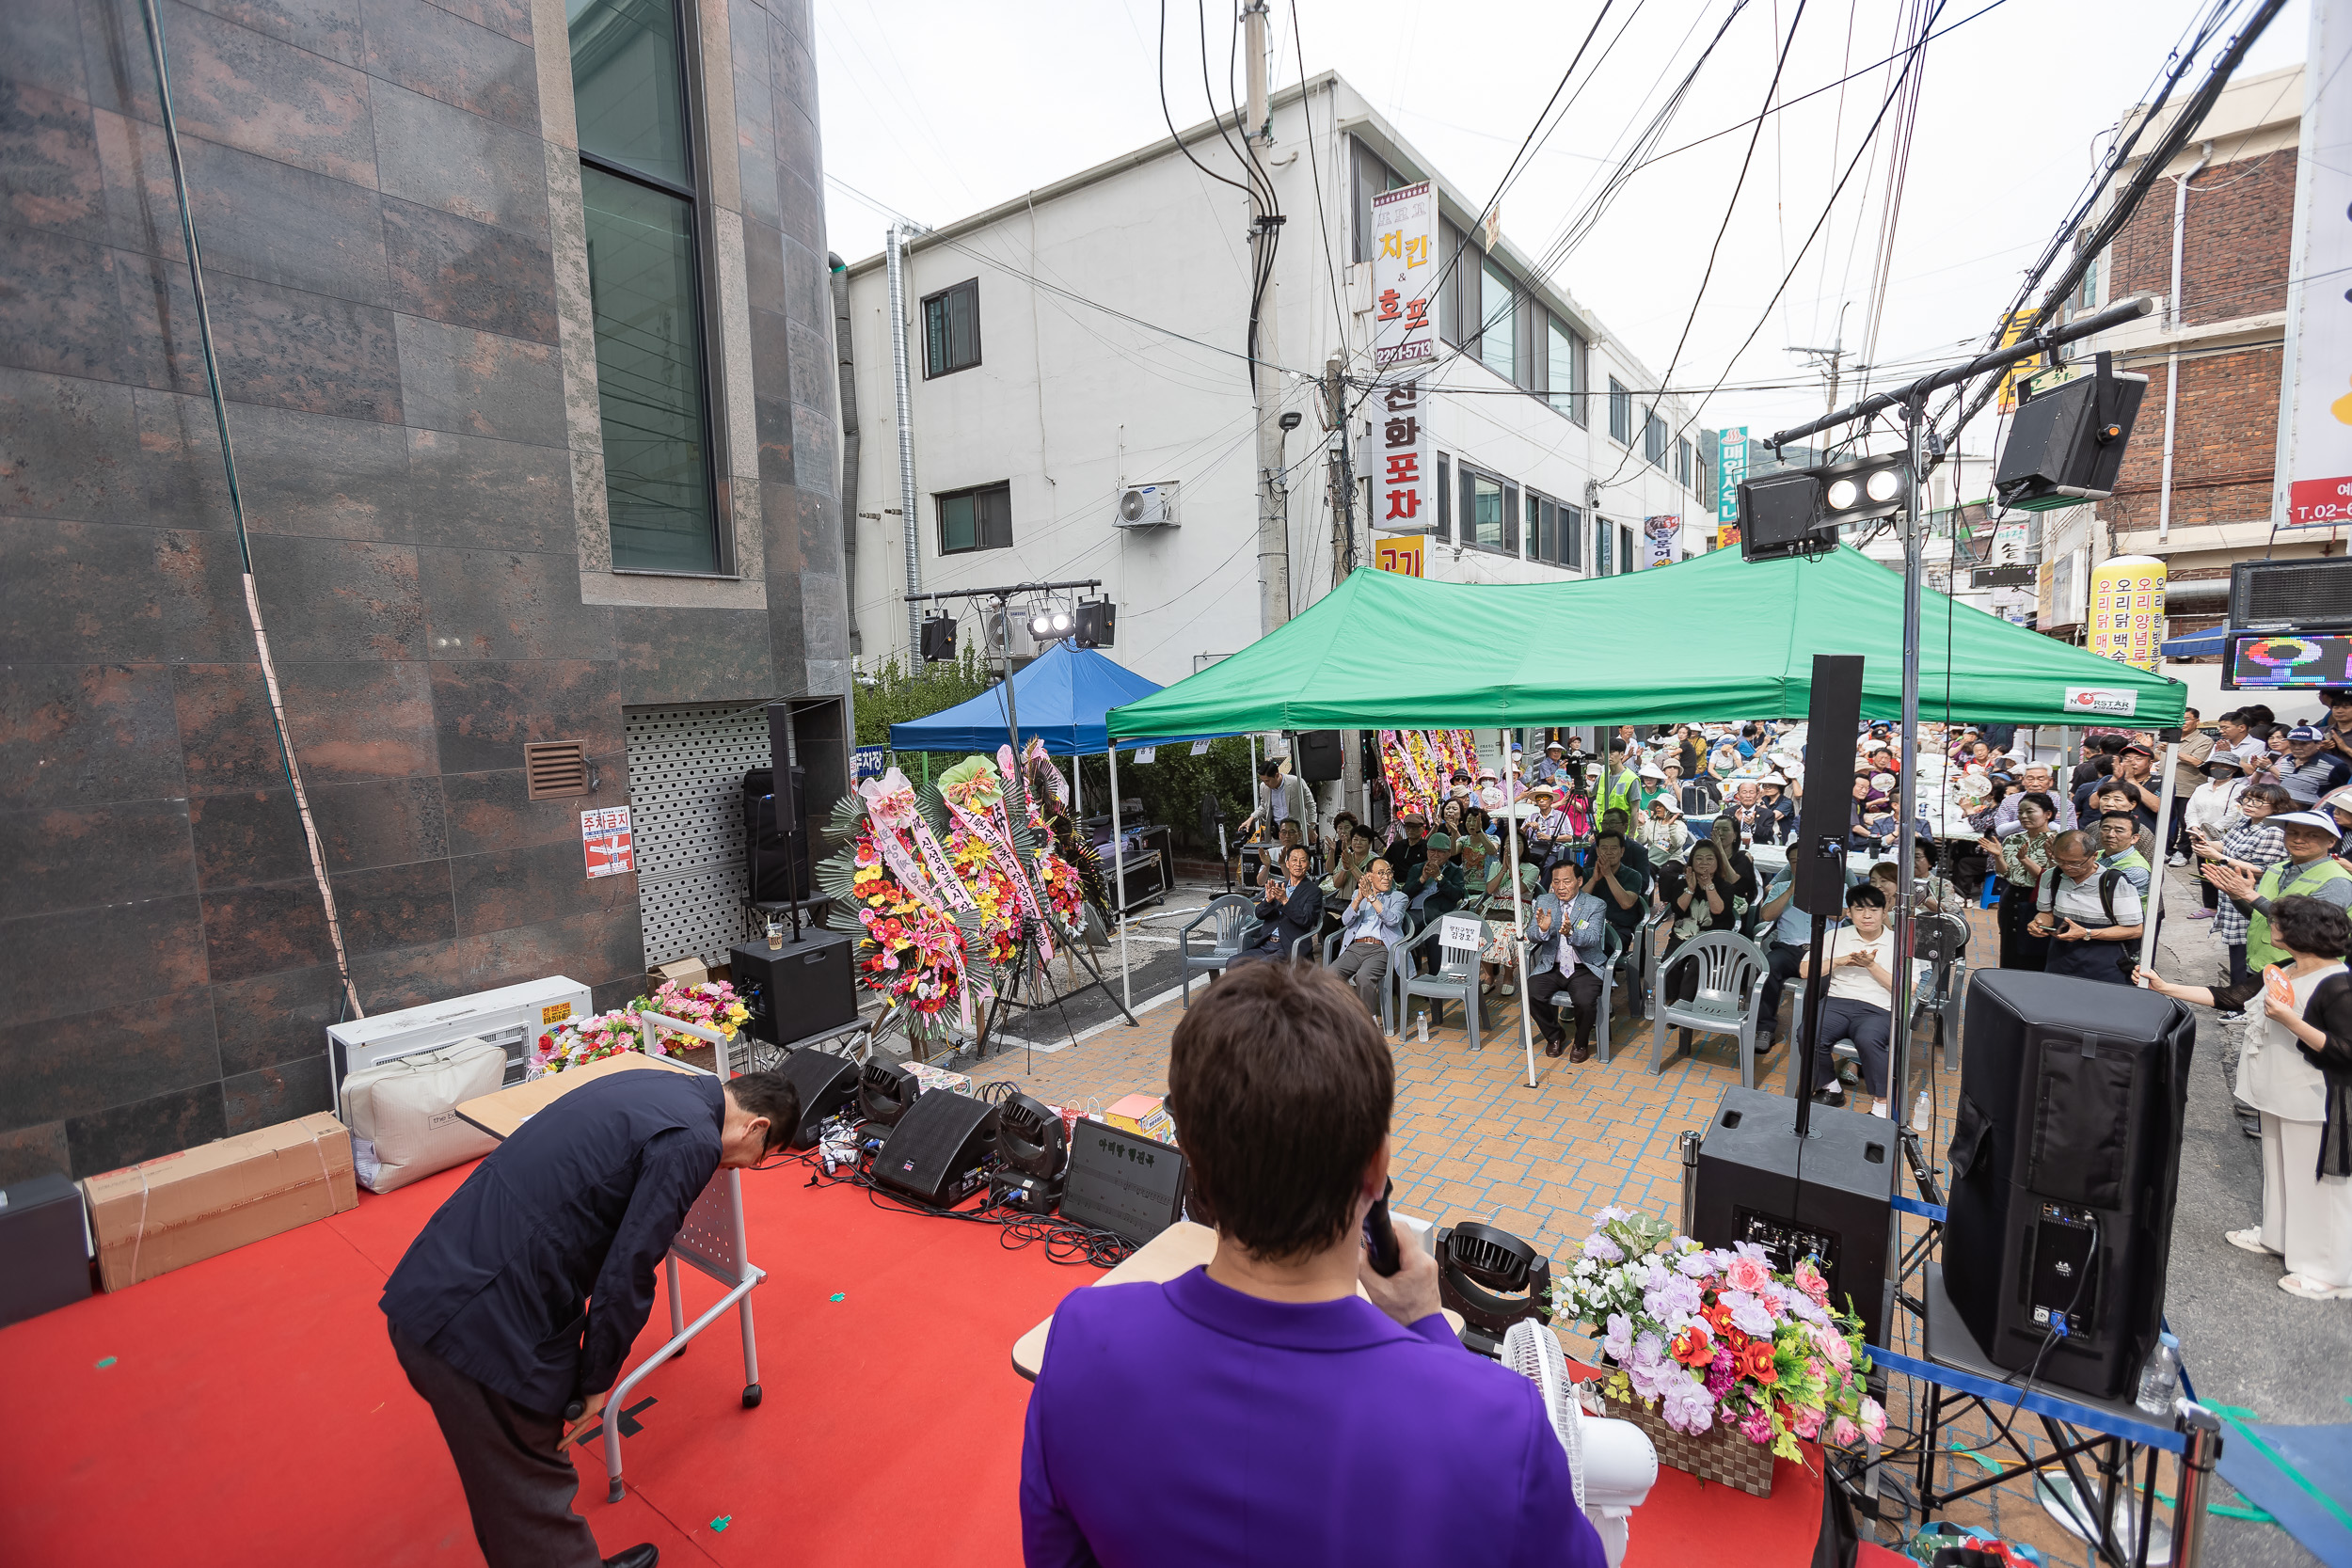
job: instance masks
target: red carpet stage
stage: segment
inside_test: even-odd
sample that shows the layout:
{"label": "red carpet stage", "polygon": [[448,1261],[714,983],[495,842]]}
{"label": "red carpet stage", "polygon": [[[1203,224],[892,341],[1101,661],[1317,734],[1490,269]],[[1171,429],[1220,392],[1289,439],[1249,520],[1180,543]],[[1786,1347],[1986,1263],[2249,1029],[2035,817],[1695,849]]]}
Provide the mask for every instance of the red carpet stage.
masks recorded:
{"label": "red carpet stage", "polygon": [[[471,1168],[467,1166],[383,1197],[362,1193],[358,1209],[0,1332],[11,1411],[0,1430],[0,1559],[12,1563],[229,1565],[480,1563],[457,1480],[429,1413],[396,1366],[375,1302],[385,1276],[427,1215]],[[583,1479],[579,1504],[608,1553],[650,1539],[668,1563],[1018,1564],[1016,1485],[1026,1386],[1009,1364],[1011,1342],[1096,1271],[1052,1265],[1040,1248],[1005,1251],[995,1229],[885,1211],[848,1185],[810,1190],[793,1166],[744,1177],[751,1256],[770,1275],[755,1294],[765,1403],[740,1408],[741,1361],[731,1320],[716,1324],[631,1398],[642,1431],[624,1443],[628,1497],[608,1506],[600,1446],[572,1449]],[[1667,1469],[1633,1526],[1633,1565],[1806,1563],[1820,1516],[1819,1479],[1784,1463],[1769,1503]],[[717,1299],[719,1287],[687,1271],[690,1316]],[[640,1354],[666,1338],[667,1305],[657,1303]]]}

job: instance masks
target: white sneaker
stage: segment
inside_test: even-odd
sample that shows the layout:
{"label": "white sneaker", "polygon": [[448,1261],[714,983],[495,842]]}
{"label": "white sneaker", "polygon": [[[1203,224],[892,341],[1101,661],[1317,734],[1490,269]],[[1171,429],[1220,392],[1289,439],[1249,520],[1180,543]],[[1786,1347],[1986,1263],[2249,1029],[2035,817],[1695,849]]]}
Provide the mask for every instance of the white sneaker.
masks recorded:
{"label": "white sneaker", "polygon": [[2254,1227],[2240,1230],[2225,1232],[2225,1240],[2234,1246],[2246,1251],[2261,1255],[2279,1256],[2263,1243],[2260,1227]]}
{"label": "white sneaker", "polygon": [[2188,857],[2183,854],[2175,853],[2168,859],[2167,864],[2171,867],[2184,867],[2189,863]]}

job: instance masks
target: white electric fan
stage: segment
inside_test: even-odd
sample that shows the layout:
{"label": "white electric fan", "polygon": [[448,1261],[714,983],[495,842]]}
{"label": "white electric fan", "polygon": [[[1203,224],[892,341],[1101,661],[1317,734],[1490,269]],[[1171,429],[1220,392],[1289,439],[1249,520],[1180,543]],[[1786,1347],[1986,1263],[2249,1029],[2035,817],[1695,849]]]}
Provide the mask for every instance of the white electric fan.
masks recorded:
{"label": "white electric fan", "polygon": [[1565,1450],[1578,1503],[1597,1532],[1612,1568],[1618,1568],[1626,1554],[1631,1511],[1645,1501],[1657,1478],[1658,1465],[1654,1444],[1636,1425],[1621,1419],[1594,1416],[1585,1411],[1569,1378],[1565,1355],[1552,1330],[1531,1318],[1511,1324],[1501,1342],[1501,1364],[1534,1381],[1548,1415]]}

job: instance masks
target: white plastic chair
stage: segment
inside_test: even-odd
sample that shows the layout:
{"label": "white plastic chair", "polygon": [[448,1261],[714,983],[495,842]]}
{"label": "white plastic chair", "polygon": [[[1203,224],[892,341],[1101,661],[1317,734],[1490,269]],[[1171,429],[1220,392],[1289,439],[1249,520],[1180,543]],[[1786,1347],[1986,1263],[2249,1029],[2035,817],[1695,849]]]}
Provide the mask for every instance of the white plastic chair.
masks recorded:
{"label": "white plastic chair", "polygon": [[[1731,1035],[1736,1038],[1743,1088],[1754,1088],[1756,1076],[1755,1044],[1761,1025],[1762,983],[1769,973],[1769,961],[1755,944],[1732,932],[1706,931],[1679,948],[1658,968],[1651,1071],[1661,1072],[1669,1058],[1665,1038],[1670,1028],[1678,1028],[1682,1036],[1672,1055],[1677,1058],[1693,1053],[1693,1031]],[[1675,1002],[1667,997],[1674,974],[1688,965],[1695,970],[1695,993],[1691,999]]]}
{"label": "white plastic chair", "polygon": [[[1196,973],[1222,974],[1234,958],[1255,941],[1259,925],[1255,915],[1256,901],[1237,893],[1215,897],[1200,912],[1179,928],[1182,1006],[1188,1008],[1190,977]],[[1189,940],[1192,932],[1206,922],[1212,925],[1213,944],[1205,951],[1194,950]]]}
{"label": "white plastic chair", "polygon": [[[1410,1016],[1410,999],[1416,996],[1428,998],[1431,1026],[1438,1026],[1444,1000],[1458,1001],[1463,1006],[1470,1051],[1483,1050],[1482,1028],[1481,957],[1493,928],[1486,919],[1455,913],[1438,916],[1417,936],[1402,944],[1402,968],[1392,958],[1392,973],[1398,988],[1397,1010],[1400,1030]],[[1439,966],[1430,974],[1413,974],[1413,952],[1433,940],[1439,943]],[[1449,923],[1456,939],[1476,932],[1467,944],[1447,939]]]}

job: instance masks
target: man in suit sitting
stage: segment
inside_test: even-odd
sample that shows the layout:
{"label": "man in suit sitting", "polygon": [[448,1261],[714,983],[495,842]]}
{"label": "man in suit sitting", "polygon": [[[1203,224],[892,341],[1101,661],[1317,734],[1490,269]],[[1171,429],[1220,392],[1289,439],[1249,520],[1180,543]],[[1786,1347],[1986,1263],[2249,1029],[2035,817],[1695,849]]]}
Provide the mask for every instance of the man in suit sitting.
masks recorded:
{"label": "man in suit sitting", "polygon": [[[1282,879],[1270,879],[1255,913],[1264,927],[1260,942],[1235,957],[1234,962],[1287,959],[1295,944],[1303,937],[1311,942],[1319,935],[1323,914],[1323,897],[1320,884],[1311,874],[1307,848],[1294,844],[1286,852]],[[1300,950],[1312,956],[1311,947]]]}
{"label": "man in suit sitting", "polygon": [[1460,865],[1453,860],[1453,838],[1442,832],[1428,835],[1424,859],[1411,869],[1399,886],[1406,900],[1408,935],[1418,935],[1431,921],[1461,905],[1466,894],[1466,883]]}

